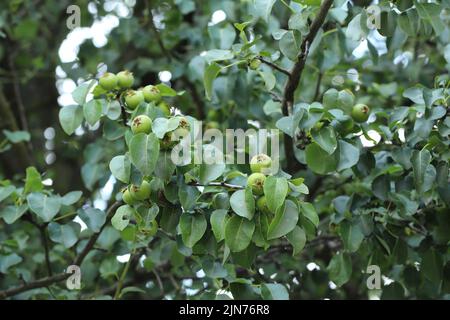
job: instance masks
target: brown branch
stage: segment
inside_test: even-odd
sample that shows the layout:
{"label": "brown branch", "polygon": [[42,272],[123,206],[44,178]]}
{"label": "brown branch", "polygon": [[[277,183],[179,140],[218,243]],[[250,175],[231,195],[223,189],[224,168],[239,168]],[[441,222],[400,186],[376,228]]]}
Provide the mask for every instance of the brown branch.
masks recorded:
{"label": "brown branch", "polygon": [[[37,288],[46,287],[58,282],[65,280],[72,275],[69,273],[60,273],[53,276],[43,278],[27,283],[23,285],[11,288],[6,290],[0,291],[0,300]],[[93,248],[98,238],[104,229],[106,225],[108,225],[117,208],[122,204],[118,201],[113,204],[107,211],[107,216],[106,220],[104,224],[100,229],[98,233],[93,234],[84,248],[81,253],[77,256],[72,264],[80,266],[87,255]]]}
{"label": "brown branch", "polygon": [[[294,102],[294,94],[299,84],[309,51],[310,46],[324,22],[330,8],[333,3],[333,0],[324,0],[317,15],[311,25],[309,32],[303,40],[300,47],[300,51],[297,57],[297,61],[290,72],[290,75],[287,81],[284,89],[282,107],[283,116],[288,116],[292,113],[292,109]],[[286,134],[284,141],[286,157],[288,168],[291,172],[296,170],[298,167],[298,163],[294,156],[293,141],[291,137]]]}
{"label": "brown branch", "polygon": [[203,120],[206,118],[205,111],[204,103],[197,91],[195,86],[186,76],[182,76],[182,80],[188,88],[191,93],[192,99],[196,107],[197,116],[199,120]]}
{"label": "brown branch", "polygon": [[270,61],[267,60],[260,56],[256,58],[258,59],[263,63],[284,74],[288,76],[288,77],[290,76],[290,72],[287,70]]}

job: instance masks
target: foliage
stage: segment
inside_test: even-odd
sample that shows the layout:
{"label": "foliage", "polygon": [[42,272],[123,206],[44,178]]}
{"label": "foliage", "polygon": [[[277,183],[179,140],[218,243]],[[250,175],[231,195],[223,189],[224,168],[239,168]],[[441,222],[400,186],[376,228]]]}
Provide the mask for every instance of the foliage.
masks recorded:
{"label": "foliage", "polygon": [[[0,180],[0,298],[42,299],[115,298],[229,299],[372,298],[449,298],[450,288],[450,164],[450,122],[449,103],[450,37],[448,1],[378,1],[381,10],[379,30],[369,28],[368,1],[278,1],[270,0],[234,1],[141,1],[131,8],[120,2],[130,13],[126,18],[102,5],[80,1],[83,26],[108,15],[118,16],[119,25],[107,35],[108,45],[98,49],[88,40],[81,45],[76,62],[57,61],[57,50],[68,31],[58,17],[70,3],[47,0],[43,4],[21,1],[0,4],[0,35],[9,42],[0,47],[1,70],[0,105],[5,120],[1,120],[2,131]],[[249,165],[188,164],[176,166],[169,158],[172,148],[171,133],[185,130],[191,135],[201,119],[206,128],[277,128],[282,136],[281,169],[263,178],[262,196],[248,177],[253,173]],[[43,92],[60,80],[77,80],[71,104],[55,107],[57,95],[41,96]],[[49,126],[56,126],[55,154],[62,159],[51,165],[44,161],[42,132]],[[368,289],[366,270],[369,265],[379,266],[382,274],[394,282],[376,290]],[[63,283],[70,275],[64,272],[70,264],[81,265],[82,289],[69,291]],[[126,68],[134,74],[133,93],[126,81],[104,81],[105,65],[110,75]],[[143,115],[151,119],[141,131],[130,130],[136,118]],[[166,69],[173,78],[162,84],[157,75]],[[210,22],[219,9],[227,16],[222,22]],[[43,74],[51,72],[50,84],[38,80]],[[63,79],[54,79],[56,66],[64,72]],[[32,287],[35,281],[48,276],[42,285]],[[44,17],[48,18],[48,26],[37,23]],[[124,264],[116,258],[130,255]],[[104,196],[109,187],[112,195]],[[363,42],[368,49],[360,51]]]}

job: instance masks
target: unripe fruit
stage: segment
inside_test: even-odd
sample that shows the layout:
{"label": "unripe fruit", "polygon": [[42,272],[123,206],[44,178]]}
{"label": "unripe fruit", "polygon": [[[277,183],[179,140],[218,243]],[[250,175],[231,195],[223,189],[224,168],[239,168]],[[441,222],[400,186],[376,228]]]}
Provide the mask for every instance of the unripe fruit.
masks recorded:
{"label": "unripe fruit", "polygon": [[130,71],[127,70],[123,71],[122,71],[117,74],[119,88],[125,89],[129,88],[133,85],[134,81],[134,77],[132,73]]}
{"label": "unripe fruit", "polygon": [[116,86],[118,82],[118,80],[117,76],[112,73],[109,73],[107,72],[100,77],[99,82],[100,86],[104,89],[109,91],[114,89]]}
{"label": "unripe fruit", "polygon": [[247,182],[247,186],[249,186],[252,188],[253,194],[258,195],[262,195],[264,191],[263,189],[266,176],[262,173],[256,172],[258,173],[252,173],[248,178]]}
{"label": "unripe fruit", "polygon": [[162,112],[164,116],[169,117],[170,115],[171,114],[169,105],[166,102],[162,101],[158,104],[158,107]]}
{"label": "unripe fruit", "polygon": [[229,209],[230,205],[229,198],[230,200],[228,193],[224,192],[222,192],[215,195],[212,202],[215,209]]}
{"label": "unripe fruit", "polygon": [[131,126],[131,129],[134,134],[142,133],[149,134],[151,131],[152,126],[152,122],[151,118],[145,115],[139,115],[133,119]]}
{"label": "unripe fruit", "polygon": [[158,229],[158,224],[156,220],[152,220],[149,227],[143,228],[139,231],[147,236],[151,237],[155,235],[157,233]]}
{"label": "unripe fruit", "polygon": [[212,129],[219,129],[220,127],[219,123],[216,121],[210,121],[205,124],[205,130]]}
{"label": "unripe fruit", "polygon": [[261,212],[266,214],[270,214],[270,211],[267,205],[267,201],[265,196],[261,196],[257,201],[256,203],[257,207]]}
{"label": "unripe fruit", "polygon": [[132,205],[136,203],[136,201],[132,196],[129,190],[127,189],[123,192],[122,197],[123,200],[126,204],[131,205]]}
{"label": "unripe fruit", "polygon": [[144,180],[141,185],[141,186],[132,185],[129,187],[130,193],[133,198],[137,200],[144,200],[149,198],[151,191],[150,183]]}
{"label": "unripe fruit", "polygon": [[155,86],[151,85],[146,85],[142,90],[146,102],[150,102],[154,101],[155,102],[159,102],[161,99],[161,94],[159,89]]}
{"label": "unripe fruit", "polygon": [[134,110],[140,103],[144,101],[144,97],[142,91],[140,91],[128,90],[125,96],[125,101],[128,108]]}
{"label": "unripe fruit", "polygon": [[260,60],[255,58],[256,59],[252,59],[249,63],[249,68],[253,70],[257,70],[261,64],[261,61]]}
{"label": "unripe fruit", "polygon": [[368,118],[370,113],[370,109],[367,105],[361,104],[356,104],[353,108],[351,114],[352,118],[357,122],[361,123],[367,121]]}
{"label": "unripe fruit", "polygon": [[266,174],[270,173],[270,169],[272,164],[272,160],[268,155],[264,154],[260,154],[253,156],[250,162],[251,171],[254,173],[259,172],[265,173]]}
{"label": "unripe fruit", "polygon": [[342,136],[344,136],[348,134],[352,131],[354,127],[354,123],[353,119],[349,116],[345,116],[337,122],[336,129]]}

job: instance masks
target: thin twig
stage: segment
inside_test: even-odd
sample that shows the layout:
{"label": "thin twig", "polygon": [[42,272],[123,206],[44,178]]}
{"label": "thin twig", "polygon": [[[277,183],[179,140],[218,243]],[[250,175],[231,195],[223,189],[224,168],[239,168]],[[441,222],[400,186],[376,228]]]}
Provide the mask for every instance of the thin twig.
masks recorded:
{"label": "thin twig", "polygon": [[258,59],[263,63],[284,74],[288,76],[288,77],[290,76],[290,72],[287,70],[270,61],[269,61],[264,58],[260,56],[256,58]]}

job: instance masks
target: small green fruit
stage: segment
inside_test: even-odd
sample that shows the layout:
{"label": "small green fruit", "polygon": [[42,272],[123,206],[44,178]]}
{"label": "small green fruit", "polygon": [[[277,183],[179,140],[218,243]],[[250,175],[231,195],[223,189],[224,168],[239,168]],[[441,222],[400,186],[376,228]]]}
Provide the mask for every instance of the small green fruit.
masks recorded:
{"label": "small green fruit", "polygon": [[159,102],[161,99],[161,94],[159,89],[158,88],[158,87],[151,85],[146,85],[142,90],[146,102]]}
{"label": "small green fruit", "polygon": [[256,203],[257,207],[261,212],[266,214],[270,214],[270,211],[267,205],[267,201],[265,196],[261,196],[257,201]]}
{"label": "small green fruit", "polygon": [[205,130],[212,129],[219,129],[220,127],[219,123],[216,121],[210,121],[205,124]]}
{"label": "small green fruit", "polygon": [[257,173],[252,173],[248,178],[247,182],[247,186],[249,186],[252,188],[253,194],[258,195],[262,195],[264,191],[263,189],[264,185],[264,180],[265,182],[266,177],[263,173],[255,172]]}
{"label": "small green fruit", "polygon": [[131,126],[131,129],[134,134],[142,133],[149,134],[151,131],[152,126],[152,122],[151,118],[145,115],[139,115],[133,119]]}
{"label": "small green fruit", "polygon": [[259,154],[252,157],[252,158],[250,162],[251,171],[254,173],[261,172],[266,174],[270,173],[270,169],[272,165],[272,160],[268,155],[264,154]]}
{"label": "small green fruit", "polygon": [[130,71],[127,70],[123,71],[122,71],[117,74],[119,88],[125,89],[129,88],[133,85],[134,81],[134,77],[132,73]]}
{"label": "small green fruit", "polygon": [[256,59],[252,59],[249,63],[249,68],[253,70],[257,70],[261,64],[261,61],[260,60],[255,58]]}
{"label": "small green fruit", "polygon": [[359,123],[366,122],[368,118],[370,113],[370,109],[367,105],[361,104],[356,104],[353,108],[351,113],[352,119]]}
{"label": "small green fruit", "polygon": [[125,96],[125,101],[128,108],[132,110],[136,109],[136,108],[140,103],[144,101],[144,97],[142,91],[140,91],[128,90]]}
{"label": "small green fruit", "polygon": [[224,192],[222,192],[215,195],[212,202],[215,209],[229,209],[230,205],[229,197],[228,193]]}
{"label": "small green fruit", "polygon": [[100,77],[99,82],[100,86],[104,89],[108,91],[113,90],[116,86],[118,82],[118,80],[117,76],[112,73],[109,73],[107,72]]}
{"label": "small green fruit", "polygon": [[127,189],[123,192],[122,197],[123,200],[126,204],[131,205],[132,205],[136,203],[136,201],[132,196],[129,190]]}
{"label": "small green fruit", "polygon": [[144,200],[149,198],[151,191],[150,183],[144,180],[141,185],[142,186],[131,185],[129,188],[130,193],[133,198],[137,200]]}
{"label": "small green fruit", "polygon": [[164,116],[169,117],[170,115],[171,114],[169,105],[164,101],[161,101],[158,105],[158,107],[162,112]]}
{"label": "small green fruit", "polygon": [[151,237],[155,235],[157,233],[158,229],[158,224],[156,220],[152,220],[150,223],[150,226],[147,226],[139,230],[139,231],[147,236]]}
{"label": "small green fruit", "polygon": [[336,126],[336,130],[343,136],[345,136],[351,132],[353,132],[352,131],[354,127],[354,123],[353,119],[349,116],[345,116],[338,120]]}

